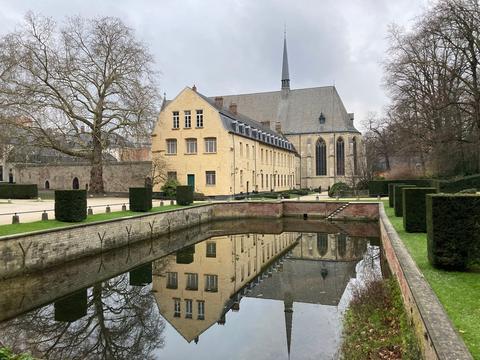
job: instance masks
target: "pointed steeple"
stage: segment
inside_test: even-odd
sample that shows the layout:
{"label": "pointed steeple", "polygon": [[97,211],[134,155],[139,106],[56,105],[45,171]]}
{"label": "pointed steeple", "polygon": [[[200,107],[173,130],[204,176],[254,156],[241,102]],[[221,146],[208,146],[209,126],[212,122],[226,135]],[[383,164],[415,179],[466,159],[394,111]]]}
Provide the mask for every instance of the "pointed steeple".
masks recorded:
{"label": "pointed steeple", "polygon": [[282,73],[282,77],[281,82],[282,86],[282,90],[290,90],[290,84],[289,73],[288,60],[287,47],[286,34],[286,30],[285,28],[284,35],[284,43],[283,54]]}
{"label": "pointed steeple", "polygon": [[286,333],[287,347],[288,359],[290,359],[291,345],[292,326],[293,322],[293,297],[291,293],[287,291],[284,295],[284,307],[285,321]]}

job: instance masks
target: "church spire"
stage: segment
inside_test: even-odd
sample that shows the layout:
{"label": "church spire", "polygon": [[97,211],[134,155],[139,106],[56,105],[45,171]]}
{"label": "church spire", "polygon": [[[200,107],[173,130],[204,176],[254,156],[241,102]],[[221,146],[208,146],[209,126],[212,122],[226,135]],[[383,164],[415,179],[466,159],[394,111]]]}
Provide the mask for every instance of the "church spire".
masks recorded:
{"label": "church spire", "polygon": [[286,28],[284,31],[284,43],[283,54],[282,73],[282,77],[281,82],[282,86],[282,90],[290,90],[290,82],[289,75],[288,58],[287,49],[286,32]]}

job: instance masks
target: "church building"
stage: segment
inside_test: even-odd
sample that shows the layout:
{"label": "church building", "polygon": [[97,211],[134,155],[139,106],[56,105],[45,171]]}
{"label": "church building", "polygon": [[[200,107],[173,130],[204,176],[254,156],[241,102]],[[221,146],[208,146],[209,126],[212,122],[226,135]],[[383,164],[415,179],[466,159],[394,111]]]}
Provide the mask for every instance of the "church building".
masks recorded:
{"label": "church building", "polygon": [[[159,118],[152,136],[152,159],[162,159],[169,178],[176,178],[180,183],[193,186],[195,190],[209,196],[233,195],[255,191],[280,191],[295,188],[327,188],[337,182],[351,183],[353,178],[358,175],[362,148],[360,132],[354,127],[353,114],[347,112],[334,86],[299,89],[291,89],[286,37],[284,42],[281,86],[280,91],[207,97],[199,93],[195,87],[185,89],[172,100],[164,102]],[[159,191],[162,183],[154,188]]]}

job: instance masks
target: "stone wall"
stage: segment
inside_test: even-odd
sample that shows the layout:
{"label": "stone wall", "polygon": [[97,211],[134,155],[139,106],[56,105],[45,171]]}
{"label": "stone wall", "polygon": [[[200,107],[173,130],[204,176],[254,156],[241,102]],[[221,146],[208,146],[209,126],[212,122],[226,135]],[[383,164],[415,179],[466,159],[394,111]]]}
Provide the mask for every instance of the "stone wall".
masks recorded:
{"label": "stone wall", "polygon": [[[90,180],[90,166],[86,164],[51,164],[47,165],[33,164],[20,164],[9,164],[8,168],[13,168],[14,178],[17,183],[30,183],[37,184],[39,189],[45,189],[47,180],[51,189],[72,189],[74,178],[77,178],[81,189],[85,189]],[[128,187],[144,186],[146,177],[150,176],[151,170],[151,162],[147,161],[127,162],[109,163],[104,165],[103,172],[105,191],[110,192],[128,192]]]}
{"label": "stone wall", "polygon": [[[61,228],[42,231],[25,235],[17,235],[7,236],[0,239],[0,256],[3,260],[0,264],[0,278],[6,278],[43,269],[65,262],[128,245],[134,242],[156,237],[189,227],[209,222],[214,220],[231,219],[263,218],[278,219],[284,216],[300,217],[305,213],[320,213],[320,209],[327,207],[332,209],[345,203],[337,203],[273,201],[271,202],[223,202],[206,204],[182,209],[150,214],[144,214],[103,222],[76,225],[66,228]],[[379,207],[376,203],[357,204],[353,203],[350,207],[357,208],[359,214],[363,208],[366,213],[371,214],[370,220],[378,219],[378,211],[376,215],[372,210]]]}

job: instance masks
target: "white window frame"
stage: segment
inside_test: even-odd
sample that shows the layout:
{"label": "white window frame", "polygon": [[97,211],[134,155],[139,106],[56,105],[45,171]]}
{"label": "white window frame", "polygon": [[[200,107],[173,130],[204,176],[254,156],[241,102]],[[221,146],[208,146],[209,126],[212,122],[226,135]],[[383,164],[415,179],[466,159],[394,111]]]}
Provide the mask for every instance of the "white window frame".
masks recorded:
{"label": "white window frame", "polygon": [[197,316],[198,320],[204,320],[205,318],[205,301],[201,300],[197,300],[197,309],[198,311]]}
{"label": "white window frame", "polygon": [[205,277],[205,291],[210,292],[218,292],[218,276],[213,274],[206,274]]}
{"label": "white window frame", "polygon": [[181,303],[180,298],[173,298],[174,302],[174,317],[180,317],[181,315]]}
{"label": "white window frame", "polygon": [[172,113],[173,129],[179,129],[179,111],[173,111]]}
{"label": "white window frame", "polygon": [[217,138],[215,137],[207,137],[209,138],[204,138],[205,148],[205,153],[217,153]]}
{"label": "white window frame", "polygon": [[197,110],[196,111],[196,127],[199,128],[203,128],[203,124],[204,120],[203,115],[203,110],[201,109]]}
{"label": "white window frame", "polygon": [[211,186],[217,185],[216,184],[216,171],[207,171],[205,172],[206,176],[206,185]]}
{"label": "white window frame", "polygon": [[191,128],[191,111],[189,110],[185,110],[184,113],[184,122],[185,128]]}
{"label": "white window frame", "polygon": [[186,141],[186,153],[189,154],[197,154],[197,139],[195,138],[187,138]]}
{"label": "white window frame", "polygon": [[192,319],[193,311],[193,301],[190,299],[185,299],[185,307],[186,309],[185,314],[185,318]]}
{"label": "white window frame", "polygon": [[[177,139],[166,139],[166,143],[167,147],[166,152],[167,155],[176,155],[177,153]],[[174,145],[174,148],[171,147]]]}

